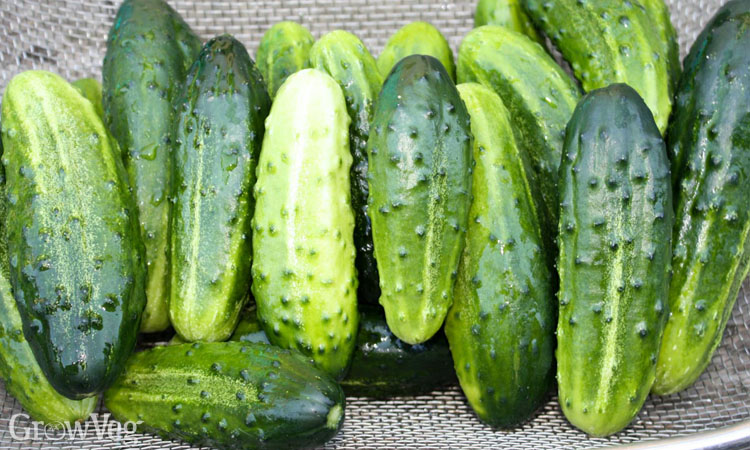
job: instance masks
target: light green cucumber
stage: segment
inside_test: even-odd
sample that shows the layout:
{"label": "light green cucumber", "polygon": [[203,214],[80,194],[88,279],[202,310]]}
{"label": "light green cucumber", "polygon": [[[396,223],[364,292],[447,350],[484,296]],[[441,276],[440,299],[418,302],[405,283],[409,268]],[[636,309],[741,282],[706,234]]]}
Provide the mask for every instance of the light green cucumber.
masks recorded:
{"label": "light green cucumber", "polygon": [[446,39],[436,27],[429,23],[419,21],[407,24],[390,37],[386,45],[376,61],[381,74],[384,78],[388,76],[394,66],[402,59],[410,55],[425,55],[432,56],[439,60],[455,82],[456,72],[453,53]]}
{"label": "light green cucumber", "polygon": [[520,0],[480,0],[477,4],[474,19],[474,26],[479,27],[485,25],[493,25],[502,26],[525,35],[544,46],[544,40],[536,30],[533,24],[522,8]]}
{"label": "light green cucumber", "polygon": [[345,374],[354,348],[357,328],[355,249],[353,240],[354,218],[350,198],[349,172],[352,162],[349,146],[349,119],[343,94],[337,82],[322,71],[306,69],[291,76],[279,90],[267,120],[254,193],[256,205],[253,221],[253,244],[252,291],[257,303],[258,315],[271,342],[282,347],[295,348],[312,357],[317,365],[338,378]]}
{"label": "light green cucumber", "polygon": [[310,67],[309,53],[315,41],[312,35],[304,26],[292,21],[286,21],[277,23],[267,30],[260,42],[256,57],[256,63],[265,81],[272,100],[280,87],[289,76],[298,71]]}

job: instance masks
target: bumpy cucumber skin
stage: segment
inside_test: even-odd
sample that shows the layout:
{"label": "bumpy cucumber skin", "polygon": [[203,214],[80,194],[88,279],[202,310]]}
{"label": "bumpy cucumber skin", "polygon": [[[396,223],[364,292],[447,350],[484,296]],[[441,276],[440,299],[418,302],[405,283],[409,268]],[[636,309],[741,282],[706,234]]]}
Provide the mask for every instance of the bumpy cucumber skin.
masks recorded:
{"label": "bumpy cucumber skin", "polygon": [[202,42],[164,0],[125,0],[120,7],[109,35],[103,66],[103,99],[106,123],[120,146],[134,191],[139,215],[142,238],[146,247],[147,281],[147,302],[140,331],[149,332],[162,331],[169,326],[168,308],[169,296],[168,249],[169,245],[168,232],[171,203],[167,200],[171,190],[171,130],[174,116],[173,101],[180,91],[188,69],[197,56]]}
{"label": "bumpy cucumber skin", "polygon": [[237,342],[215,342],[161,346],[135,354],[128,363],[123,374],[104,396],[105,405],[119,421],[141,421],[139,429],[169,439],[180,439],[195,445],[226,449],[287,448],[318,447],[335,435],[344,420],[344,393],[331,377],[316,368],[299,353],[266,345]]}
{"label": "bumpy cucumber skin", "polygon": [[557,361],[557,375],[560,405],[571,424],[592,435],[604,436],[617,432],[629,424],[641,408],[653,383],[661,338],[667,315],[673,215],[669,163],[663,141],[649,109],[637,93],[627,85],[618,84],[588,93],[579,104],[568,126],[563,159],[560,170],[561,210],[559,232],[559,257],[558,268],[560,280]]}
{"label": "bumpy cucumber skin", "polygon": [[666,57],[670,84],[673,87],[671,92],[675,92],[681,73],[682,67],[678,40],[676,31],[671,21],[671,15],[669,7],[664,0],[640,0],[645,9],[648,16],[653,20],[660,37],[659,42],[662,46],[660,53],[660,57]]}
{"label": "bumpy cucumber skin", "polygon": [[404,58],[411,55],[429,55],[439,60],[453,81],[456,79],[456,72],[453,53],[447,41],[437,28],[430,23],[417,21],[406,25],[391,36],[377,59],[377,65],[383,78],[388,76],[395,65]]}
{"label": "bumpy cucumber skin", "polygon": [[[364,305],[359,308],[360,320],[356,346],[349,371],[340,384],[347,395],[377,398],[389,398],[399,396],[411,396],[427,393],[456,381],[448,343],[443,333],[439,333],[423,344],[409,345],[398,339],[388,328],[382,310],[374,305]],[[242,318],[230,340],[246,342],[269,342],[257,318],[255,309],[248,309],[243,314]]]}
{"label": "bumpy cucumber skin", "polygon": [[746,207],[750,192],[750,115],[747,111],[750,106],[750,74],[746,70],[750,62],[750,33],[746,25],[750,19],[750,0],[730,1],[720,9],[696,41],[685,61],[685,69],[678,91],[675,110],[669,131],[669,151],[673,163],[676,219],[674,233],[673,275],[669,297],[671,315],[666,325],[653,392],[664,395],[679,391],[691,385],[705,369],[719,344],[742,283],[748,273],[750,254],[750,215]]}
{"label": "bumpy cucumber skin", "polygon": [[525,35],[544,46],[544,41],[523,9],[520,0],[480,0],[477,4],[474,19],[474,24],[475,28],[485,25],[493,25],[502,26]]}
{"label": "bumpy cucumber skin", "polygon": [[348,132],[350,122],[343,93],[336,81],[323,72],[315,69],[306,69],[290,76],[279,91],[268,116],[254,192],[256,205],[253,221],[253,244],[252,291],[257,303],[259,317],[271,342],[284,348],[295,348],[312,357],[318,366],[339,379],[345,374],[354,348],[358,323],[353,211],[351,207],[349,173],[352,162]]}
{"label": "bumpy cucumber skin", "polygon": [[91,78],[83,78],[75,81],[71,84],[80,92],[81,95],[92,103],[98,116],[104,121],[105,117],[103,109],[102,94],[102,85],[98,80]]}
{"label": "bumpy cucumber skin", "polygon": [[[92,397],[81,400],[71,400],[58,393],[48,382],[23,334],[23,324],[14,298],[12,294],[9,280],[10,272],[5,226],[5,219],[7,212],[4,172],[0,165],[0,377],[4,382],[5,389],[18,401],[34,420],[44,422],[52,427],[84,420],[93,412],[97,402],[96,398]],[[2,152],[2,140],[0,140],[0,155]]]}
{"label": "bumpy cucumber skin", "polygon": [[354,240],[357,251],[355,263],[359,279],[358,300],[362,302],[375,303],[380,296],[377,267],[373,252],[371,224],[367,212],[368,185],[367,181],[368,165],[366,149],[375,102],[382,85],[382,78],[377,68],[376,62],[363,43],[354,35],[346,31],[338,30],[326,34],[313,45],[310,56],[312,66],[327,73],[338,82],[344,94],[351,122],[349,132],[350,146],[353,162],[350,172],[352,206],[355,213],[355,223]]}
{"label": "bumpy cucumber skin", "polygon": [[472,185],[472,203],[465,247],[458,270],[453,307],[448,312],[445,328],[458,377],[469,403],[480,418],[491,425],[507,428],[526,420],[547,398],[554,376],[555,321],[556,315],[552,281],[536,207],[537,198],[526,174],[530,171],[526,155],[516,143],[509,115],[500,98],[490,88],[474,83],[458,85],[458,90],[471,116],[471,127],[474,138],[473,151],[475,163]]}
{"label": "bumpy cucumber skin", "polygon": [[249,288],[252,253],[251,222],[254,206],[252,191],[255,181],[255,172],[264,134],[264,121],[269,111],[271,102],[262,78],[243,45],[230,36],[224,35],[213,39],[206,44],[189,72],[183,93],[179,98],[175,123],[173,155],[174,203],[171,221],[171,276],[170,321],[179,335],[188,341],[208,341],[227,340],[239,320],[240,310]]}
{"label": "bumpy cucumber skin", "polygon": [[3,160],[7,176],[7,193],[10,204],[6,221],[11,269],[10,278],[27,339],[46,378],[58,392],[72,399],[81,399],[102,392],[117,376],[134,347],[144,304],[145,268],[135,206],[131,198],[126,173],[115,143],[110,141],[105,127],[91,103],[62,78],[49,72],[29,71],[18,75],[8,84],[2,104],[5,149]]}
{"label": "bumpy cucumber skin", "polygon": [[669,55],[664,54],[665,48],[659,30],[646,8],[637,0],[601,0],[593,1],[571,0],[523,0],[526,11],[537,26],[549,37],[569,63],[586,92],[616,83],[625,83],[633,87],[642,97],[651,110],[662,134],[666,129],[671,109],[673,87],[669,75]]}
{"label": "bumpy cucumber skin", "polygon": [[277,91],[289,76],[303,69],[311,67],[309,53],[315,41],[311,33],[303,26],[295,22],[287,21],[274,24],[262,37],[256,56],[257,65],[267,85],[271,99],[275,98]]}
{"label": "bumpy cucumber skin", "polygon": [[376,258],[380,277],[381,298],[389,327],[398,338],[410,344],[425,342],[439,330],[453,301],[453,289],[460,255],[463,248],[471,196],[472,142],[468,113],[450,77],[437,59],[423,55],[412,55],[403,59],[396,65],[382,88],[377,104],[368,145],[369,165],[369,212],[372,222]]}
{"label": "bumpy cucumber skin", "polygon": [[580,92],[575,84],[542,47],[523,35],[498,26],[487,25],[471,31],[464,39],[459,50],[458,65],[458,83],[476,82],[490,87],[498,94],[509,111],[513,126],[518,134],[518,141],[528,156],[532,167],[531,184],[539,187],[543,200],[543,207],[540,211],[549,247],[554,245],[559,207],[557,184],[558,169],[561,158],[566,126],[580,97]]}

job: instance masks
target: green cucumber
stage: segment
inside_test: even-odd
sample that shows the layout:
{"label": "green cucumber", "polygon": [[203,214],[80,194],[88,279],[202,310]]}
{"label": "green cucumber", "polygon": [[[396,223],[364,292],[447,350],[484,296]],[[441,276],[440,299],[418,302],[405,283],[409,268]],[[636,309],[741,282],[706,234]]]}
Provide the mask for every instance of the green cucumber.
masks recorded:
{"label": "green cucumber", "polygon": [[4,154],[9,208],[6,220],[10,261],[10,278],[26,337],[41,368],[52,386],[67,398],[80,399],[101,393],[117,376],[134,347],[144,305],[145,268],[135,206],[131,197],[126,173],[117,148],[91,103],[62,78],[49,72],[29,71],[15,76],[7,86],[2,104]]}
{"label": "green cucumber", "polygon": [[378,99],[368,144],[369,164],[369,213],[372,221],[373,237],[382,293],[379,301],[385,309],[388,326],[398,338],[410,344],[425,342],[439,330],[452,303],[456,271],[463,246],[470,202],[472,155],[469,116],[454,84],[441,63],[431,56],[413,55],[400,60],[385,82]]}
{"label": "green cucumber", "polygon": [[125,0],[120,7],[109,34],[103,66],[103,100],[107,126],[118,142],[123,153],[137,204],[142,238],[146,247],[146,261],[148,273],[146,292],[147,302],[140,331],[149,332],[161,331],[169,327],[168,306],[169,302],[168,233],[171,203],[167,200],[171,190],[171,129],[174,116],[173,101],[180,91],[188,69],[197,56],[202,43],[173,9],[162,0]]}
{"label": "green cucumber", "polygon": [[[360,307],[360,321],[356,346],[348,374],[340,383],[347,395],[378,398],[388,398],[398,396],[410,396],[428,393],[438,388],[455,382],[455,375],[447,340],[443,334],[439,333],[423,344],[409,345],[395,337],[387,325],[382,310],[375,305],[365,305]],[[254,309],[247,309],[230,340],[235,341],[269,343]]]}
{"label": "green cucumber", "polygon": [[484,25],[493,25],[502,26],[525,35],[544,46],[544,39],[539,35],[530,19],[524,11],[519,0],[480,0],[477,4],[474,19],[474,23],[475,29]]}
{"label": "green cucumber", "polygon": [[358,324],[353,212],[351,207],[349,173],[352,162],[349,146],[349,119],[343,94],[337,82],[323,72],[315,69],[306,69],[291,75],[279,90],[268,117],[254,191],[256,206],[253,221],[253,244],[252,291],[257,303],[259,317],[271,342],[284,348],[295,348],[312,357],[319,367],[338,378],[345,374],[355,345],[355,337]]}
{"label": "green cucumber", "polygon": [[[10,285],[9,278],[10,272],[7,243],[5,235],[5,220],[7,209],[3,172],[0,184],[0,377],[4,382],[5,390],[13,396],[29,414],[32,420],[39,421],[53,427],[68,423],[85,420],[93,412],[98,400],[92,397],[81,400],[71,400],[58,393],[48,382],[23,334],[23,325]],[[2,140],[0,140],[0,155],[2,152]]]}
{"label": "green cucumber", "polygon": [[407,24],[391,36],[377,60],[377,65],[383,78],[387,77],[395,65],[402,59],[411,55],[425,55],[432,56],[440,61],[449,75],[454,81],[456,72],[453,53],[447,41],[437,28],[430,23],[417,21]]}
{"label": "green cucumber", "polygon": [[354,240],[357,251],[355,262],[359,279],[358,300],[373,303],[379,298],[378,274],[373,252],[371,225],[367,212],[368,186],[367,182],[368,164],[366,149],[374,107],[382,82],[375,60],[361,41],[354,35],[346,31],[338,30],[325,35],[313,45],[310,56],[312,66],[327,73],[338,82],[344,94],[351,122],[349,132],[350,146],[353,162],[350,172],[352,206],[355,212],[355,223]]}
{"label": "green cucumber", "polygon": [[509,111],[513,127],[518,134],[518,143],[529,157],[532,168],[531,184],[538,187],[543,199],[543,208],[540,207],[548,248],[554,244],[559,204],[557,198],[557,178],[566,126],[580,97],[577,86],[542,47],[525,36],[502,27],[488,25],[472,30],[464,39],[459,50],[458,63],[458,83],[476,82],[492,88],[500,97]]}
{"label": "green cucumber", "polygon": [[230,36],[224,35],[208,41],[190,70],[182,94],[178,97],[175,122],[173,155],[174,203],[170,227],[171,242],[170,251],[171,294],[169,309],[170,320],[177,333],[188,341],[207,341],[226,340],[235,328],[243,302],[249,289],[252,253],[251,222],[254,206],[252,191],[255,181],[255,172],[264,133],[264,124],[271,102],[261,75],[242,44]]}
{"label": "green cucumber", "polygon": [[549,37],[572,67],[573,71],[587,92],[616,83],[625,83],[631,86],[641,95],[652,112],[661,132],[666,130],[672,103],[673,84],[670,80],[670,55],[665,54],[667,45],[649,12],[638,0],[599,0],[595,1],[573,0],[522,0],[525,8],[537,27]]}
{"label": "green cucumber", "polygon": [[629,424],[641,408],[653,383],[661,338],[667,316],[673,216],[669,163],[663,141],[649,109],[637,92],[627,85],[618,84],[588,93],[577,107],[568,126],[560,175],[559,275],[560,279],[557,361],[559,400],[565,415],[573,425],[591,435],[604,436],[617,432]]}
{"label": "green cucumber", "polygon": [[315,41],[311,33],[303,26],[297,23],[289,21],[277,23],[267,30],[260,42],[256,57],[257,65],[267,85],[271,99],[275,98],[277,91],[289,76],[303,69],[311,67],[309,57],[309,53]]}
{"label": "green cucumber", "polygon": [[459,266],[454,295],[454,303],[447,316],[445,328],[459,381],[469,403],[480,418],[491,425],[507,428],[526,420],[545,401],[554,377],[555,320],[556,314],[551,275],[537,212],[537,197],[526,174],[531,170],[527,155],[516,143],[509,113],[498,96],[486,86],[470,83],[458,85],[458,89],[471,117],[471,128],[474,138],[473,151],[475,163],[472,185],[472,202],[464,252]]}
{"label": "green cucumber", "polygon": [[214,342],[161,346],[135,354],[129,361],[123,374],[104,396],[104,403],[118,421],[139,421],[139,429],[169,439],[179,439],[195,445],[226,449],[284,448],[311,448],[321,445],[334,436],[344,421],[344,393],[332,378],[315,368],[299,353],[266,345],[237,342]]}
{"label": "green cucumber", "polygon": [[102,94],[102,85],[98,80],[91,78],[83,78],[75,81],[71,84],[80,92],[81,95],[92,103],[98,116],[104,121],[105,117],[103,109]]}
{"label": "green cucumber", "polygon": [[672,87],[672,93],[676,90],[678,82],[680,78],[682,68],[679,45],[676,31],[671,21],[671,15],[669,7],[664,0],[640,0],[645,9],[647,14],[653,21],[659,34],[659,42],[662,46],[659,55],[667,59],[670,83]]}
{"label": "green cucumber", "polygon": [[747,208],[747,200],[750,195],[750,90],[750,74],[747,70],[750,59],[747,49],[750,44],[750,31],[747,26],[750,15],[750,0],[736,0],[726,3],[717,13],[698,38],[685,61],[685,68],[676,99],[676,105],[668,136],[670,154],[673,166],[676,220],[673,235],[673,276],[669,295],[670,315],[664,334],[653,392],[664,395],[679,391],[691,385],[706,368],[720,342],[743,281],[748,273],[750,254],[750,215]]}

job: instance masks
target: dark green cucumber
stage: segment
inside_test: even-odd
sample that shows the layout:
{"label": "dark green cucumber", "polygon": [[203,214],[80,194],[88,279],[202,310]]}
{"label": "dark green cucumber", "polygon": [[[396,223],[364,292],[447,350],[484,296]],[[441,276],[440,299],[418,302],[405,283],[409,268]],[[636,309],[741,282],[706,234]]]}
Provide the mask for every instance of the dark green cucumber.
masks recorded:
{"label": "dark green cucumber", "polygon": [[168,247],[168,230],[171,203],[167,199],[171,191],[171,131],[174,114],[172,101],[179,94],[188,69],[198,55],[201,43],[175,11],[162,0],[125,0],[120,7],[109,35],[103,66],[103,99],[107,125],[118,142],[123,153],[137,204],[142,238],[145,244],[148,275],[146,292],[147,303],[141,328],[144,332],[162,331],[169,326],[168,308],[169,300]]}
{"label": "dark green cucumber", "polygon": [[520,0],[480,0],[477,4],[474,19],[474,26],[479,27],[485,25],[493,25],[502,26],[525,35],[531,39],[544,45],[544,40],[535,29],[533,24],[523,9]]}
{"label": "dark green cucumber", "polygon": [[525,420],[545,401],[554,377],[555,320],[556,314],[552,280],[537,211],[537,198],[526,174],[531,170],[525,152],[516,144],[509,113],[498,96],[490,88],[474,83],[458,85],[458,89],[471,117],[471,129],[474,136],[473,152],[475,163],[472,185],[472,203],[465,247],[458,271],[454,303],[447,316],[445,328],[459,381],[470,405],[482,420],[494,426],[511,427]]}
{"label": "dark green cucumber", "polygon": [[325,35],[312,46],[310,57],[312,66],[327,73],[338,82],[344,94],[351,122],[349,132],[350,146],[353,162],[350,172],[352,206],[355,212],[355,222],[354,241],[357,251],[355,262],[359,278],[358,300],[373,303],[379,298],[378,274],[373,252],[371,225],[367,212],[368,185],[367,181],[368,163],[366,149],[374,107],[382,82],[375,60],[361,41],[354,35],[346,31],[338,30]]}
{"label": "dark green cucumber", "polygon": [[647,14],[653,21],[659,34],[659,42],[662,46],[659,55],[667,59],[667,66],[669,73],[669,80],[673,90],[676,90],[677,84],[680,78],[682,67],[678,40],[676,31],[671,21],[671,15],[669,7],[664,0],[640,0],[645,9]]}
{"label": "dark green cucumber", "polygon": [[123,374],[104,395],[104,404],[119,421],[139,421],[139,429],[170,439],[178,439],[201,446],[225,449],[287,448],[311,448],[321,445],[334,436],[344,421],[344,393],[331,377],[314,367],[299,353],[266,345],[237,342],[212,342],[157,347],[135,354],[130,360]]}
{"label": "dark green cucumber", "polygon": [[377,60],[378,67],[382,76],[387,77],[395,65],[402,59],[411,55],[427,55],[432,56],[440,61],[451,78],[455,80],[456,73],[453,53],[447,41],[437,28],[430,23],[417,21],[407,24],[391,36]]}
{"label": "dark green cucumber", "polygon": [[102,85],[98,80],[91,78],[83,78],[75,81],[71,84],[81,93],[81,95],[92,103],[98,116],[105,121],[105,117],[103,109],[102,96]]}
{"label": "dark green cucumber", "polygon": [[[398,396],[410,396],[428,393],[438,388],[455,382],[455,375],[447,340],[443,334],[439,333],[423,344],[409,345],[398,339],[388,328],[382,310],[373,305],[360,306],[360,322],[356,346],[348,374],[340,383],[347,395],[380,398],[388,398]],[[234,333],[230,339],[235,341],[269,343],[253,308],[245,311]]]}
{"label": "dark green cucumber", "polygon": [[671,314],[666,326],[653,391],[659,394],[670,394],[690,386],[703,372],[720,342],[743,281],[747,277],[750,257],[750,214],[747,207],[750,189],[750,73],[746,70],[750,62],[750,55],[747,50],[750,45],[750,0],[734,0],[720,9],[698,38],[685,61],[685,70],[679,86],[674,113],[668,135],[670,155],[673,163],[676,219],[673,235],[673,275],[669,296]]}
{"label": "dark green cucumber", "polygon": [[309,57],[309,53],[315,41],[310,32],[303,26],[294,22],[287,21],[277,23],[267,30],[260,42],[256,57],[258,67],[267,85],[270,96],[274,98],[279,88],[289,76],[303,69],[311,67]]}
{"label": "dark green cucumber", "polygon": [[10,260],[10,278],[27,340],[50,384],[68,398],[80,399],[100,393],[116,378],[134,347],[144,304],[145,268],[135,206],[131,197],[126,173],[115,143],[110,141],[105,127],[91,103],[62,78],[49,72],[29,71],[15,76],[6,88],[2,104],[4,154],[9,208],[6,220]]}
{"label": "dark green cucumber", "polygon": [[665,54],[667,46],[663,39],[663,35],[648,10],[637,0],[598,0],[594,1],[580,0],[523,0],[526,11],[537,26],[549,37],[569,63],[586,92],[616,83],[625,83],[631,86],[642,96],[654,115],[657,124],[662,134],[666,129],[672,105],[673,84],[670,80],[670,55]]}
{"label": "dark green cucumber", "polygon": [[177,333],[188,341],[207,341],[226,340],[235,328],[244,299],[249,290],[252,253],[251,242],[251,221],[255,203],[252,195],[256,166],[263,138],[264,124],[271,102],[261,76],[243,45],[230,36],[225,35],[213,39],[206,44],[189,72],[183,93],[179,97],[175,121],[173,155],[174,203],[171,221],[171,250],[170,259],[171,289],[169,310],[170,320]]}
{"label": "dark green cucumber", "polygon": [[259,317],[271,342],[284,348],[295,348],[312,357],[318,366],[339,379],[345,374],[354,348],[358,322],[356,290],[355,248],[353,240],[354,220],[350,199],[349,173],[352,162],[349,146],[349,119],[343,93],[336,81],[323,72],[315,69],[306,69],[290,76],[278,92],[268,117],[254,192],[256,205],[253,221],[253,246],[252,289],[258,308]]}
{"label": "dark green cucumber", "polygon": [[368,145],[369,163],[369,213],[372,221],[373,237],[382,293],[379,301],[384,307],[389,328],[402,340],[411,344],[425,342],[439,330],[452,303],[456,271],[463,246],[470,202],[472,155],[469,116],[454,84],[440,62],[431,56],[413,55],[403,59],[396,65],[382,88],[377,104]]}
{"label": "dark green cucumber", "polygon": [[[4,173],[0,165],[0,346],[0,377],[4,382],[5,390],[13,396],[29,414],[32,420],[43,422],[51,426],[55,426],[85,420],[93,411],[97,402],[96,398],[92,397],[81,400],[71,400],[58,393],[48,382],[23,334],[23,325],[9,282],[10,271],[5,226],[7,208]],[[0,154],[2,154],[2,142],[0,138]]]}
{"label": "dark green cucumber", "polygon": [[591,435],[606,436],[626,427],[639,411],[653,383],[661,338],[667,316],[673,216],[669,163],[663,141],[650,111],[637,92],[627,85],[618,84],[589,93],[579,104],[568,126],[560,176],[559,276],[560,280],[557,361],[559,400],[565,415],[572,424]]}
{"label": "dark green cucumber", "polygon": [[525,36],[499,26],[484,26],[471,31],[464,39],[459,50],[458,65],[458,83],[476,82],[491,87],[500,97],[509,111],[513,127],[518,134],[519,144],[528,156],[533,169],[531,184],[539,187],[543,200],[543,223],[549,246],[553,244],[556,227],[559,204],[557,198],[557,173],[561,158],[565,128],[580,97],[577,86],[542,47]]}

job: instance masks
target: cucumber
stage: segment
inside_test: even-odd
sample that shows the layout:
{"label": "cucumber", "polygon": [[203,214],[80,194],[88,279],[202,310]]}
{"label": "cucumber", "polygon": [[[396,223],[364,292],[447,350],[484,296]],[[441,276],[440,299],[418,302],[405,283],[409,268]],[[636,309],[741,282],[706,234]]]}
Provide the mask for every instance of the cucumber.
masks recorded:
{"label": "cucumber", "polygon": [[257,202],[253,219],[253,244],[252,291],[257,303],[259,317],[271,342],[284,348],[296,348],[312,358],[319,367],[339,379],[345,374],[354,348],[358,321],[356,291],[355,249],[353,240],[354,220],[350,199],[349,171],[352,163],[348,132],[350,122],[343,94],[336,81],[322,71],[305,69],[290,76],[277,94],[267,120],[254,193]]}
{"label": "cucumber", "polygon": [[289,76],[303,69],[311,67],[309,57],[309,53],[315,41],[310,32],[303,26],[297,23],[289,21],[277,23],[267,30],[260,42],[256,57],[257,65],[267,85],[272,100],[280,87]]}
{"label": "cucumber", "polygon": [[403,59],[396,65],[384,84],[377,103],[368,145],[369,165],[369,208],[382,294],[379,300],[385,310],[388,326],[398,338],[410,344],[424,343],[439,330],[453,301],[453,289],[460,255],[464,245],[470,202],[472,155],[469,116],[452,80],[439,61],[431,56],[413,55]]}
{"label": "cucumber", "polygon": [[311,448],[321,445],[334,436],[344,421],[344,394],[334,380],[314,367],[299,353],[266,345],[235,342],[212,342],[156,347],[136,354],[130,359],[124,373],[104,395],[104,403],[118,421],[139,421],[139,429],[169,439],[179,439],[198,446],[227,449],[282,448]]}
{"label": "cucumber", "polygon": [[102,96],[102,85],[98,80],[91,78],[83,78],[75,81],[71,84],[79,91],[81,95],[92,103],[98,116],[104,121],[105,117],[103,109]]}
{"label": "cucumber", "polygon": [[120,7],[107,41],[107,50],[103,64],[103,100],[107,126],[121,147],[137,204],[142,238],[146,247],[146,262],[148,273],[146,292],[147,302],[140,331],[151,332],[162,331],[169,326],[168,308],[170,283],[168,269],[168,233],[171,203],[167,199],[171,191],[171,129],[174,116],[173,101],[180,91],[188,69],[197,56],[202,43],[173,9],[162,0],[125,0]]}
{"label": "cucumber", "polygon": [[747,277],[750,254],[750,216],[746,206],[750,191],[750,180],[748,176],[750,143],[750,74],[746,69],[750,61],[750,34],[746,23],[750,15],[750,0],[729,2],[719,10],[698,38],[685,61],[685,68],[676,99],[676,106],[669,131],[669,148],[673,166],[676,220],[673,235],[673,275],[669,296],[671,313],[664,333],[653,392],[664,395],[677,392],[691,385],[707,366],[720,342],[743,281]]}
{"label": "cucumber", "polygon": [[116,378],[134,347],[144,304],[145,268],[135,206],[131,198],[126,173],[115,142],[110,141],[105,127],[91,103],[62,78],[49,72],[29,71],[15,76],[7,86],[2,104],[3,141],[4,145],[3,163],[7,175],[8,213],[6,220],[10,261],[10,280],[23,324],[24,333],[40,366],[50,383],[58,392],[72,399],[80,399],[100,393]]}
{"label": "cucumber", "polygon": [[417,21],[406,25],[400,29],[390,37],[377,60],[377,65],[383,78],[388,76],[395,65],[402,59],[410,55],[431,55],[440,61],[449,75],[454,81],[456,74],[453,53],[447,41],[437,28],[430,23]]}
{"label": "cucumber", "polygon": [[378,273],[373,251],[371,224],[367,212],[368,186],[367,182],[368,164],[366,149],[374,107],[382,82],[375,60],[361,41],[354,35],[346,31],[338,30],[325,35],[313,45],[310,54],[312,66],[327,73],[338,82],[344,94],[351,122],[349,131],[350,149],[353,159],[353,163],[350,172],[352,206],[355,213],[354,241],[357,251],[355,262],[358,274],[358,299],[363,302],[376,303],[379,296]]}
{"label": "cucumber", "polygon": [[518,143],[528,156],[533,171],[529,174],[531,184],[538,187],[543,200],[543,209],[539,207],[548,247],[553,248],[556,231],[559,204],[557,198],[557,178],[566,126],[580,97],[579,91],[576,85],[545,51],[542,47],[525,36],[502,27],[488,25],[472,30],[464,39],[459,50],[458,65],[458,83],[476,82],[492,88],[500,97],[509,111],[512,124],[518,135]]}
{"label": "cucumber", "polygon": [[669,55],[664,53],[666,47],[658,27],[645,7],[637,0],[599,0],[595,1],[573,0],[523,0],[523,5],[536,26],[549,37],[569,63],[586,92],[616,83],[625,83],[631,86],[641,95],[652,112],[661,132],[665,132],[671,110],[673,90],[669,75]]}
{"label": "cucumber", "polygon": [[534,193],[527,174],[530,170],[527,156],[515,141],[509,113],[498,96],[486,86],[471,83],[458,85],[458,90],[471,116],[471,129],[474,137],[473,152],[475,163],[472,185],[472,202],[464,252],[459,266],[454,295],[454,303],[447,316],[445,328],[459,381],[469,403],[480,418],[492,426],[511,427],[527,419],[545,401],[554,377],[555,320],[556,315],[552,281],[536,207],[538,195]]}
{"label": "cucumber", "polygon": [[559,400],[565,415],[573,425],[591,435],[604,436],[615,433],[628,425],[641,408],[653,383],[661,338],[667,315],[673,215],[669,163],[663,141],[649,109],[637,92],[627,85],[619,84],[588,93],[577,107],[568,126],[560,175],[559,275],[560,279],[557,361]]}
{"label": "cucumber", "polygon": [[[389,398],[399,396],[411,396],[428,393],[438,388],[455,382],[455,375],[447,340],[443,334],[439,333],[423,344],[409,345],[395,337],[387,325],[382,310],[373,305],[364,305],[359,308],[360,320],[356,346],[348,374],[340,383],[347,395],[378,398]],[[263,331],[254,308],[245,311],[240,322],[230,340],[234,341],[268,343],[268,339]]]}
{"label": "cucumber", "polygon": [[662,47],[659,54],[667,59],[667,66],[669,73],[669,78],[673,94],[676,89],[681,73],[682,67],[678,40],[676,31],[671,21],[671,15],[669,7],[664,0],[640,0],[645,9],[647,14],[654,22],[660,38],[658,42]]}
{"label": "cucumber", "polygon": [[249,288],[252,253],[251,222],[254,206],[252,191],[255,181],[255,172],[264,133],[264,124],[271,102],[260,74],[243,45],[229,35],[223,35],[210,40],[204,47],[188,74],[184,89],[177,102],[178,110],[175,120],[173,156],[174,204],[170,227],[171,243],[170,259],[171,289],[169,311],[170,321],[178,334],[188,341],[209,341],[226,340],[232,333],[239,319],[240,310]]}
{"label": "cucumber", "polygon": [[475,28],[485,25],[493,25],[502,26],[525,35],[544,46],[544,40],[535,29],[533,24],[522,8],[520,0],[480,0],[477,4],[474,19],[474,24]]}
{"label": "cucumber", "polygon": [[[9,279],[10,271],[5,226],[5,219],[7,212],[4,173],[2,173],[0,183],[0,377],[4,382],[5,390],[13,396],[29,414],[32,420],[43,422],[53,427],[85,420],[93,411],[97,402],[96,398],[92,397],[81,400],[71,400],[56,392],[47,380],[23,334],[23,324],[14,298],[12,294]],[[0,155],[3,148],[0,139]]]}

